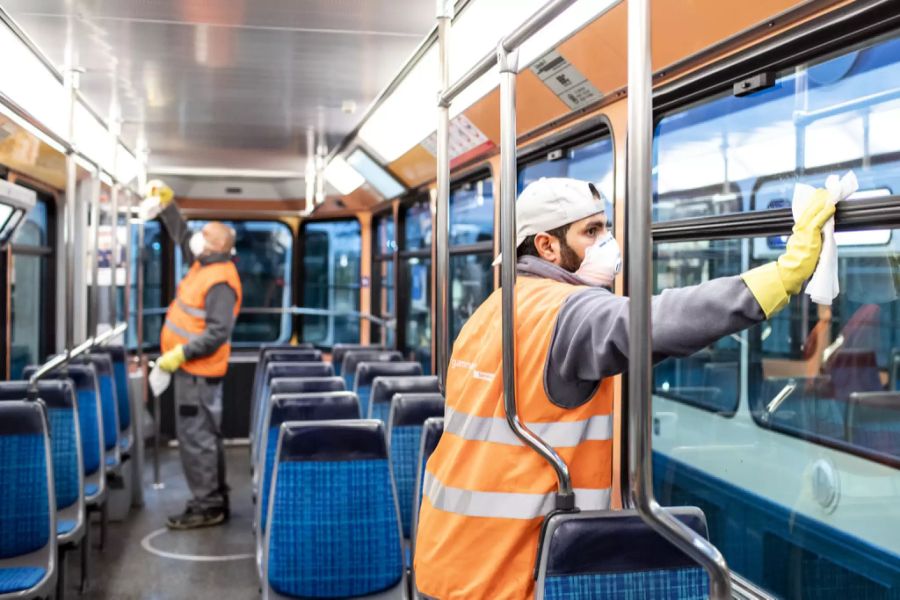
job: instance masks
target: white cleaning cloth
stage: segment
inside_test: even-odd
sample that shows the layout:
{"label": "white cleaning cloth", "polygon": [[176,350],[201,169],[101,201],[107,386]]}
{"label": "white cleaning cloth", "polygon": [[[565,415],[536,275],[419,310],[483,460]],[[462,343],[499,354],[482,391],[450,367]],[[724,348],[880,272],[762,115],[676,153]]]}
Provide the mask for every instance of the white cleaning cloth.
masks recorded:
{"label": "white cleaning cloth", "polygon": [[169,386],[172,378],[171,373],[162,370],[157,363],[152,369],[149,374],[148,379],[149,385],[154,396],[157,397],[161,396]]}
{"label": "white cleaning cloth", "polygon": [[[830,305],[839,292],[838,261],[833,217],[823,226],[823,240],[821,252],[816,270],[806,286],[806,293],[815,303],[823,305]],[[829,192],[830,201],[835,204],[845,199],[858,190],[859,184],[853,171],[848,171],[841,179],[836,175],[831,175],[826,179],[825,188]],[[792,204],[792,212],[795,221],[799,218],[815,191],[814,187],[804,184],[796,184]]]}

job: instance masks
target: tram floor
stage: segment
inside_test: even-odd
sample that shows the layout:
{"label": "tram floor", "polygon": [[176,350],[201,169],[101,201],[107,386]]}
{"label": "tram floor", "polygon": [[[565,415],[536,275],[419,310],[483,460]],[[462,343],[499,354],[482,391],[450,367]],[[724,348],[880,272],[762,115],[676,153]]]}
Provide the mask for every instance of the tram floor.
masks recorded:
{"label": "tram floor", "polygon": [[[144,475],[144,508],[132,509],[126,521],[109,523],[105,550],[98,550],[99,526],[96,514],[92,526],[91,587],[81,598],[95,600],[248,600],[259,598],[252,531],[253,506],[250,492],[248,447],[226,448],[228,484],[231,488],[231,519],[226,525],[190,531],[170,531],[165,528],[166,516],[182,512],[188,495],[177,449],[164,449],[161,462],[161,479],[166,487],[153,490],[150,457],[148,452]],[[68,552],[67,599],[79,598],[77,590],[80,574],[79,551]]]}

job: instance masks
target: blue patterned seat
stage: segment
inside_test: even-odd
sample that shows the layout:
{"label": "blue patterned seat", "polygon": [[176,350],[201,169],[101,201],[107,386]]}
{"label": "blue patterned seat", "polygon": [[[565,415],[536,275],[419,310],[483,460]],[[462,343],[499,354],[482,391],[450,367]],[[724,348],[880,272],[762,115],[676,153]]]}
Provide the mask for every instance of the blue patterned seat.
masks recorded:
{"label": "blue patterned seat", "polygon": [[[421,437],[424,424],[428,419],[442,416],[444,412],[444,397],[438,393],[397,393],[390,404],[390,412],[388,420],[388,442],[391,465],[397,491],[404,537],[409,538],[411,534],[412,513],[415,505],[416,479],[420,459]],[[373,397],[376,389],[379,378],[373,388]]]}
{"label": "blue patterned seat", "polygon": [[[540,558],[535,596],[536,600],[597,600],[609,598],[638,599],[648,598],[670,600],[705,600],[709,593],[709,584],[706,572],[674,546],[646,525],[634,510],[558,513],[549,518],[543,543],[539,551]],[[667,509],[677,518],[702,536],[707,537],[706,519],[700,509],[688,507]]]}
{"label": "blue patterned seat", "polygon": [[404,360],[403,355],[397,351],[393,351],[374,349],[360,349],[358,350],[350,350],[345,353],[341,362],[340,374],[344,379],[348,390],[354,389],[356,372],[358,364],[364,362],[400,362]]}
{"label": "blue patterned seat", "polygon": [[[349,343],[338,343],[333,346],[331,354],[331,363],[334,367],[336,375],[340,376],[342,373],[342,363],[347,353],[354,351],[363,351],[380,352],[388,350],[384,345],[376,345]],[[352,383],[347,387],[352,387]]]}
{"label": "blue patterned seat", "polygon": [[364,417],[380,420],[387,424],[392,404],[392,400],[396,394],[413,393],[440,393],[440,383],[436,376],[418,375],[420,376],[380,376],[375,378],[371,385],[368,412]]}
{"label": "blue patterned seat", "polygon": [[[84,518],[83,473],[78,426],[78,418],[74,387],[71,381],[65,380],[38,381],[37,395],[45,404],[49,420],[53,470],[58,523],[72,523],[69,527],[62,530],[58,527],[59,544],[74,543],[82,536]],[[29,397],[29,386],[26,381],[0,382],[0,401],[23,400]]]}
{"label": "blue patterned seat", "polygon": [[444,425],[443,417],[434,417],[426,419],[423,425],[420,440],[414,492],[413,511],[411,517],[411,534],[410,538],[414,543],[418,516],[423,492],[425,469],[426,463],[437,446],[443,433]]}
{"label": "blue patterned seat", "polygon": [[[56,380],[69,381],[74,385],[81,444],[81,457],[83,464],[83,484],[85,501],[89,504],[102,503],[105,493],[105,473],[101,466],[105,464],[105,455],[101,433],[103,429],[102,413],[99,409],[97,381],[94,367],[90,365],[70,365],[51,373],[41,381]],[[37,367],[29,366],[24,370],[23,377],[27,379],[34,373]]]}
{"label": "blue patterned seat", "polygon": [[271,398],[271,408],[268,426],[262,437],[262,446],[266,449],[256,470],[261,474],[256,494],[259,500],[256,504],[256,517],[254,523],[254,530],[256,534],[258,567],[261,574],[263,544],[266,523],[272,472],[277,448],[279,432],[282,422],[359,419],[359,407],[358,400],[353,392],[328,392],[292,394],[277,394]]}
{"label": "blue patterned seat", "polygon": [[422,375],[422,368],[420,362],[367,362],[357,363],[354,384],[354,390],[359,398],[362,415],[369,416],[369,402],[372,384],[377,377],[413,377]]}
{"label": "blue patterned seat", "polygon": [[17,592],[23,597],[38,597],[49,596],[55,581],[56,534],[55,529],[55,500],[53,490],[50,441],[46,425],[47,419],[43,404],[34,401],[10,400],[0,402],[0,592],[10,593]]}
{"label": "blue patterned seat", "polygon": [[[263,387],[265,383],[265,370],[269,362],[321,362],[321,351],[315,349],[309,344],[302,344],[297,346],[281,345],[263,346],[260,350],[254,373],[253,385],[251,395],[251,423],[256,423],[257,413],[261,399]],[[252,440],[256,432],[251,426],[249,434]]]}
{"label": "blue patterned seat", "polygon": [[280,431],[265,547],[264,570],[265,575],[264,598],[405,598],[405,581],[398,509],[388,461],[382,422],[369,420],[284,423]]}
{"label": "blue patterned seat", "polygon": [[108,355],[92,353],[79,357],[83,363],[93,365],[97,374],[97,382],[99,390],[100,405],[103,417],[103,432],[104,448],[106,455],[105,463],[107,471],[116,470],[121,462],[119,443],[119,430],[118,405],[112,360]]}
{"label": "blue patterned seat", "polygon": [[127,365],[127,352],[123,346],[114,345],[98,346],[95,351],[109,356],[112,362],[117,404],[117,412],[120,436],[120,450],[124,453],[130,452],[133,441],[131,422],[131,409],[129,389],[129,379]]}

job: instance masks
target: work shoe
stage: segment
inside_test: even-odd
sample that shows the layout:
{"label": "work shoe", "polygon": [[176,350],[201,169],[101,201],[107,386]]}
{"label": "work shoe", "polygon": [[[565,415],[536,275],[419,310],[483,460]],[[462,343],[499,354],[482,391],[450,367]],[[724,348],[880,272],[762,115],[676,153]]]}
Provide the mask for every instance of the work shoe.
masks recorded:
{"label": "work shoe", "polygon": [[225,523],[228,517],[225,509],[221,507],[207,508],[197,508],[189,505],[182,514],[168,517],[166,525],[169,529],[180,530],[184,530],[215,526]]}

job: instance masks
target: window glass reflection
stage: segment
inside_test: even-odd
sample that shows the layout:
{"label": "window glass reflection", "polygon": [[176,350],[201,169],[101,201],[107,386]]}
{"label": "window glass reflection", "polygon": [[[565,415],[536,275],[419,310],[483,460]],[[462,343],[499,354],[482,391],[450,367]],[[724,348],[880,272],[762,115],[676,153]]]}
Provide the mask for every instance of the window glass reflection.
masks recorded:
{"label": "window glass reflection", "polygon": [[16,232],[12,240],[13,248],[12,270],[10,274],[10,378],[18,379],[26,365],[40,363],[49,351],[50,325],[47,321],[47,303],[52,292],[49,277],[51,258],[49,243],[49,206],[47,201],[39,198],[34,206],[25,216],[25,220]]}
{"label": "window glass reflection", "polygon": [[432,217],[430,207],[427,202],[419,202],[408,207],[405,211],[405,225],[404,229],[405,237],[404,246],[403,250],[419,250],[426,249],[430,250],[431,246],[432,224]]}
{"label": "window glass reflection", "polygon": [[[699,505],[708,519],[711,538],[736,572],[779,597],[829,598],[894,597],[900,572],[900,512],[900,390],[897,385],[900,359],[900,230],[894,229],[886,243],[844,244],[839,250],[840,293],[831,307],[815,305],[804,294],[793,298],[788,307],[747,332],[727,338],[690,357],[666,360],[655,367],[653,413],[654,478],[658,498],[667,505]],[[770,239],[751,239],[656,244],[655,289],[700,283],[715,277],[733,275],[776,258],[781,249],[770,247]]]}
{"label": "window glass reflection", "polygon": [[873,190],[898,190],[897,181],[900,176],[900,90],[895,83],[900,75],[900,39],[889,39],[806,65],[780,72],[776,86],[739,98],[730,91],[667,115],[658,124],[655,137],[655,176],[654,219],[659,221],[787,206],[795,183],[802,181],[821,184],[825,172],[854,168],[859,179],[862,198]]}
{"label": "window glass reflection", "polygon": [[[139,248],[139,225],[132,225],[131,248],[132,272],[137,273],[138,262],[143,273],[143,324],[144,348],[158,347],[164,315],[167,306],[163,297],[162,265],[163,233],[159,220],[144,222],[144,241],[143,248]],[[137,276],[131,280],[131,309],[129,314],[130,324],[126,333],[128,348],[137,348],[137,338],[136,316],[138,313]]]}
{"label": "window glass reflection", "polygon": [[466,321],[490,294],[493,290],[493,281],[492,254],[479,254],[452,255],[450,261],[451,279],[452,283],[451,292],[451,304],[452,308],[450,319],[451,338],[455,340]]}
{"label": "window glass reflection", "polygon": [[425,373],[429,373],[431,369],[431,285],[430,281],[431,267],[430,259],[413,257],[402,262],[403,274],[409,292],[401,295],[401,302],[405,302],[406,321],[403,325],[405,329],[406,346],[403,350],[415,360],[420,362]]}
{"label": "window glass reflection", "polygon": [[481,242],[490,242],[493,238],[494,211],[492,179],[488,177],[461,185],[451,190],[449,210],[450,232],[450,245],[469,245]]}

